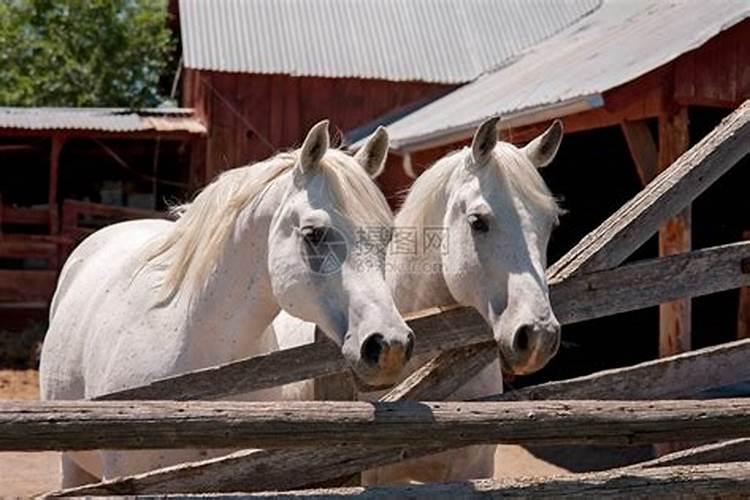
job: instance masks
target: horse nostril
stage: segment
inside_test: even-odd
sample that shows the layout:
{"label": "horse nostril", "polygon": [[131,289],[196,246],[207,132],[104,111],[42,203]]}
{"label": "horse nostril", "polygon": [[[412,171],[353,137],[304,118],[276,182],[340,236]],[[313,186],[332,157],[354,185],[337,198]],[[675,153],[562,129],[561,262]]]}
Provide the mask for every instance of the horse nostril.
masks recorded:
{"label": "horse nostril", "polygon": [[522,326],[516,333],[514,340],[514,347],[516,351],[525,351],[528,349],[530,342],[530,338],[529,331],[531,327],[527,326]]}
{"label": "horse nostril", "polygon": [[405,351],[405,361],[408,362],[411,358],[413,354],[415,342],[415,338],[413,333],[410,332],[408,335],[407,340]]}
{"label": "horse nostril", "polygon": [[385,340],[383,335],[379,333],[375,333],[366,338],[361,349],[361,357],[369,364],[375,365],[378,364],[380,357],[385,348]]}

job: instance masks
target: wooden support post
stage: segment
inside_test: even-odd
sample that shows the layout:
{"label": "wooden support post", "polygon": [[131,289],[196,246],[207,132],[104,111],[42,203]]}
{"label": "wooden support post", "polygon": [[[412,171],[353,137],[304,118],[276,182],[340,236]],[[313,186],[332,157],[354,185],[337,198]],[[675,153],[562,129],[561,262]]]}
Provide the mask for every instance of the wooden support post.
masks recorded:
{"label": "wooden support post", "polygon": [[49,210],[49,233],[54,235],[58,233],[59,229],[58,210],[58,198],[57,200],[58,191],[59,159],[64,142],[64,138],[58,135],[54,135],[51,142],[50,163],[49,188],[48,198]]}
{"label": "wooden support post", "polygon": [[[660,330],[659,351],[661,356],[667,356],[687,351],[691,348],[691,299],[680,299],[660,306]],[[683,107],[672,113],[659,116],[659,171],[664,171],[688,149],[689,142],[687,109]],[[663,256],[686,252],[691,249],[691,210],[689,206],[662,226],[659,231],[659,255]]]}
{"label": "wooden support post", "polygon": [[[65,138],[59,135],[53,135],[51,144],[50,159],[49,189],[48,196],[49,224],[49,235],[58,235],[60,228],[58,196],[59,172],[59,163],[61,151],[64,144]],[[67,252],[66,246],[58,244],[56,255],[49,262],[49,268],[53,269],[57,269],[61,266]]]}
{"label": "wooden support post", "polygon": [[[750,338],[750,287],[744,287],[739,289],[738,320],[738,328],[737,335],[738,339],[743,339]],[[742,274],[750,274],[750,258],[741,260],[741,266],[740,266]],[[750,241],[750,231],[746,231],[742,234],[744,240]]]}
{"label": "wooden support post", "polygon": [[658,152],[656,144],[649,128],[647,120],[639,120],[637,121],[624,121],[621,126],[624,135],[632,158],[641,181],[644,186],[653,180],[658,173]]}

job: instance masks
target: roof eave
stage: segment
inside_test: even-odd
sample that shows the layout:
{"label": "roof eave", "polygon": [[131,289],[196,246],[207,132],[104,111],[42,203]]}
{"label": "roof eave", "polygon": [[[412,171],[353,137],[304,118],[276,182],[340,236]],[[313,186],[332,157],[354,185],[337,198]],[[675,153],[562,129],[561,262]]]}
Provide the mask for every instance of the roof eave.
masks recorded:
{"label": "roof eave", "polygon": [[[596,93],[556,103],[526,109],[502,116],[499,125],[499,129],[506,129],[525,126],[603,107],[604,101],[602,94]],[[470,138],[478,126],[491,115],[487,117],[458,126],[418,136],[391,140],[391,152],[403,155],[452,144]]]}

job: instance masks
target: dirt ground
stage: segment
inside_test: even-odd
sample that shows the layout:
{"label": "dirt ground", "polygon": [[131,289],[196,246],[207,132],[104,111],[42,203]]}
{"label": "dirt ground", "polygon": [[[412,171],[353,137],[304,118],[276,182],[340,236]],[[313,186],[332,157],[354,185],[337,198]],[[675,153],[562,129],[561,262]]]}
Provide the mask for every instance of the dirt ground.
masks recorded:
{"label": "dirt ground", "polygon": [[[59,453],[50,452],[48,453],[0,453],[0,498],[27,498],[39,493],[59,488],[60,480],[58,467]],[[498,446],[496,458],[497,467],[495,473],[495,478],[502,478],[526,476],[548,476],[567,472],[566,470],[537,458],[521,446]],[[38,399],[38,373],[34,370],[0,370],[0,399],[31,400]]]}
{"label": "dirt ground", "polygon": [[[0,453],[0,498],[27,498],[39,493],[57,488],[60,483],[58,467],[59,454],[55,452],[35,453]],[[35,400],[39,398],[38,378],[36,370],[0,370],[0,399],[11,400]]]}

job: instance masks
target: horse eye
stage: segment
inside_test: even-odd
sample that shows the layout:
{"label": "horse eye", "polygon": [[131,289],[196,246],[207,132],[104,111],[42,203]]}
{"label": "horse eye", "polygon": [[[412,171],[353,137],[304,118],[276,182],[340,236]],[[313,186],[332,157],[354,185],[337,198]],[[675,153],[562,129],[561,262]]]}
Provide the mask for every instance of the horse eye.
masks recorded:
{"label": "horse eye", "polygon": [[484,218],[476,214],[472,214],[468,216],[468,221],[473,231],[483,233],[489,232],[489,226]]}
{"label": "horse eye", "polygon": [[304,238],[306,242],[314,246],[316,246],[325,239],[326,233],[326,227],[322,227],[304,226],[301,231]]}

